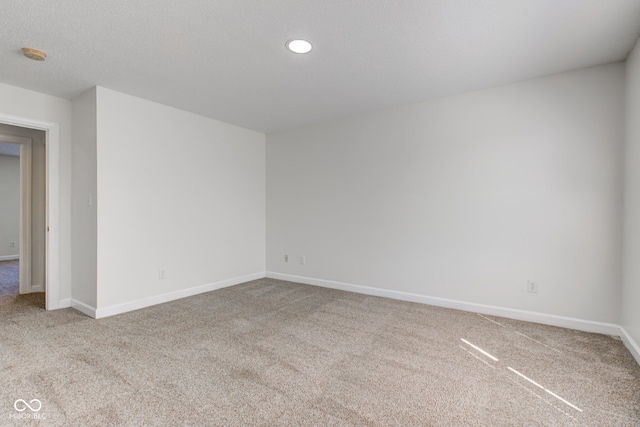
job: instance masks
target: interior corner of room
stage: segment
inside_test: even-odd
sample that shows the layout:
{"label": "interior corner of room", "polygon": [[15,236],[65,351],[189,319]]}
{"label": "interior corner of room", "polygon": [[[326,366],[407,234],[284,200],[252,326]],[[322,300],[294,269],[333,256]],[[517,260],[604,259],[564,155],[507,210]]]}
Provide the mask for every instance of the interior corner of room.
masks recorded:
{"label": "interior corner of room", "polygon": [[37,419],[48,425],[531,425],[637,425],[640,413],[640,0],[456,1],[303,2],[292,0],[198,0],[188,6],[175,1],[51,2],[38,0],[3,4],[0,50],[0,369],[0,418],[14,424]]}
{"label": "interior corner of room", "polygon": [[45,129],[52,154],[50,168],[56,172],[49,184],[48,216],[58,222],[49,232],[56,240],[46,267],[57,277],[48,283],[55,298],[50,308],[73,307],[93,317],[104,317],[264,277],[270,277],[618,335],[640,362],[640,207],[640,120],[640,48],[638,44],[626,60],[283,130],[264,133],[223,122],[99,86],[69,100],[0,83],[0,123]]}

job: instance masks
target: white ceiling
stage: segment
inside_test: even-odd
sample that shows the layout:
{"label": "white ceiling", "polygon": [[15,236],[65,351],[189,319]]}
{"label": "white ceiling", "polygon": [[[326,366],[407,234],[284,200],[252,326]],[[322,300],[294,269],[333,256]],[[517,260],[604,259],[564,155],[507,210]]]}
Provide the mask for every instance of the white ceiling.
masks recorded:
{"label": "white ceiling", "polygon": [[[594,65],[624,60],[640,34],[640,0],[181,0],[0,0],[0,82],[71,99],[95,84],[263,132],[279,130],[347,115]],[[295,55],[285,50],[285,42],[291,38],[307,38],[315,47],[309,55]],[[43,50],[50,56],[42,64],[22,57],[20,49],[26,46]]]}

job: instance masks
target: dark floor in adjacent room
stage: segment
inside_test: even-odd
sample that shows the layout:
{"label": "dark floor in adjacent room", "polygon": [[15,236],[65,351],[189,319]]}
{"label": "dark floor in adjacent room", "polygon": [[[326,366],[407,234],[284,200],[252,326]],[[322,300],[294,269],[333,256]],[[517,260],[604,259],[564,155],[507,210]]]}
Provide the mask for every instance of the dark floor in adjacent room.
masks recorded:
{"label": "dark floor in adjacent room", "polygon": [[0,296],[11,295],[15,295],[19,294],[19,260],[10,260],[8,261],[0,261]]}

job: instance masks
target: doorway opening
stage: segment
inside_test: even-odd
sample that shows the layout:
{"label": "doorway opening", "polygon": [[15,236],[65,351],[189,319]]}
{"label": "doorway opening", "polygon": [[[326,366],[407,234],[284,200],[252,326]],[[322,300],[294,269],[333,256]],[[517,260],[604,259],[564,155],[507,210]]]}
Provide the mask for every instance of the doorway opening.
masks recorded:
{"label": "doorway opening", "polygon": [[[46,290],[45,227],[45,134],[41,131],[0,124],[0,205],[0,292],[4,295],[21,295],[42,293]],[[32,302],[44,307],[45,298],[42,294],[39,298],[31,298]]]}
{"label": "doorway opening", "polygon": [[12,156],[19,161],[19,238],[3,236],[0,230],[0,258],[5,244],[13,253],[5,255],[16,259],[0,260],[0,262],[11,261],[0,273],[0,280],[4,270],[9,279],[14,281],[18,269],[19,295],[26,300],[38,296],[41,305],[48,310],[69,306],[59,300],[59,130],[58,124],[0,114],[0,141],[3,146],[12,144],[14,153],[17,145],[19,152],[18,156]]}
{"label": "doorway opening", "polygon": [[20,206],[21,174],[20,145],[4,142],[4,138],[0,134],[0,267],[0,297],[19,294],[19,276],[20,257],[19,252],[21,247],[20,242]]}

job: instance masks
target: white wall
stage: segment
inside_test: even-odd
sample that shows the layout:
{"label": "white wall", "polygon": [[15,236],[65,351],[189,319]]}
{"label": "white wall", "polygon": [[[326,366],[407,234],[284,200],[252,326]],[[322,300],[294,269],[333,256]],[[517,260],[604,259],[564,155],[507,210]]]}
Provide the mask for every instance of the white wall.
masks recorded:
{"label": "white wall", "polygon": [[[324,124],[267,135],[267,271],[430,296],[597,321],[618,323],[621,303],[622,193],[622,164],[624,63],[591,68],[357,116]],[[539,294],[526,293],[527,279],[539,281]],[[306,255],[306,265],[298,264],[297,256]],[[283,263],[283,254],[290,254],[290,263]]]}
{"label": "white wall", "polygon": [[56,123],[59,127],[60,136],[59,147],[59,192],[59,205],[60,221],[58,233],[59,237],[59,300],[64,301],[71,297],[71,212],[70,208],[71,190],[72,145],[71,136],[71,101],[0,83],[0,115],[12,116],[25,119]]}
{"label": "white wall", "polygon": [[72,103],[73,127],[73,163],[72,232],[72,254],[73,258],[72,267],[72,304],[75,308],[80,303],[95,309],[97,302],[97,244],[96,189],[97,185],[96,152],[97,125],[96,108],[96,89],[92,88],[75,99]]}
{"label": "white wall", "polygon": [[[160,295],[263,272],[265,267],[265,135],[155,103],[98,87],[97,92],[97,195],[98,285],[97,302],[99,310]],[[159,269],[166,270],[166,279],[158,280]]]}
{"label": "white wall", "polygon": [[624,203],[624,277],[623,300],[623,314],[622,325],[636,343],[640,345],[640,42],[638,42],[627,60],[626,103],[626,117]]}
{"label": "white wall", "polygon": [[[14,156],[0,155],[0,260],[7,259],[11,257],[18,257],[19,253],[20,233],[20,158]],[[11,242],[15,242],[15,247],[10,247]]]}

